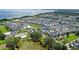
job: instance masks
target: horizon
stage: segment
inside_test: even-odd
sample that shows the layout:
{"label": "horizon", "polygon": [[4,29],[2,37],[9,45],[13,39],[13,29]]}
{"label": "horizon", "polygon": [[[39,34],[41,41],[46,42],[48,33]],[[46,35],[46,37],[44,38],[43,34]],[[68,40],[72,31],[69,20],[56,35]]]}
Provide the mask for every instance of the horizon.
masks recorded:
{"label": "horizon", "polygon": [[31,16],[36,15],[42,13],[50,12],[61,11],[62,13],[62,11],[70,13],[72,12],[79,13],[79,9],[0,9],[0,19],[8,18],[6,19],[19,18],[25,16]]}
{"label": "horizon", "polygon": [[37,9],[0,9],[0,19],[5,18],[16,18],[24,16],[31,16],[36,15],[41,13],[50,12],[54,12],[54,10],[49,10],[51,9],[47,10]]}

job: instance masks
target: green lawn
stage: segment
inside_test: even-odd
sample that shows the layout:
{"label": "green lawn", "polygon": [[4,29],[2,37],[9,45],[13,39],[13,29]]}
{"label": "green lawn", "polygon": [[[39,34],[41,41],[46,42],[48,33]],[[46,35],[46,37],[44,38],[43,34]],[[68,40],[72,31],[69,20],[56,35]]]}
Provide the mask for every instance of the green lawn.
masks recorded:
{"label": "green lawn", "polygon": [[5,26],[0,26],[0,30],[3,34],[4,33],[8,31]]}
{"label": "green lawn", "polygon": [[63,43],[67,43],[77,39],[79,37],[74,34],[70,34],[69,37],[65,36],[64,39]]}

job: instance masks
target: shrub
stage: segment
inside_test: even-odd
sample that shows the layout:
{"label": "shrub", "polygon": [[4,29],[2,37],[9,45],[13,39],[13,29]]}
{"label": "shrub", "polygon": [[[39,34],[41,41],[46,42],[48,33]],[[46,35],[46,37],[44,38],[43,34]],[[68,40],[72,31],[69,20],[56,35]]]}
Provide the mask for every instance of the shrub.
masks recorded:
{"label": "shrub", "polygon": [[0,40],[4,40],[6,36],[5,37],[5,33],[4,35],[0,30]]}
{"label": "shrub", "polygon": [[48,50],[67,50],[67,47],[63,44],[62,44],[54,39],[53,37],[47,37],[44,42],[43,48],[44,47],[48,48]]}
{"label": "shrub", "polygon": [[18,43],[17,39],[13,37],[11,38],[9,38],[5,40],[6,46],[8,49],[13,50],[14,50],[14,49],[19,47],[17,43]]}
{"label": "shrub", "polygon": [[33,32],[30,34],[30,38],[31,37],[33,41],[38,42],[42,36],[43,35],[39,32]]}

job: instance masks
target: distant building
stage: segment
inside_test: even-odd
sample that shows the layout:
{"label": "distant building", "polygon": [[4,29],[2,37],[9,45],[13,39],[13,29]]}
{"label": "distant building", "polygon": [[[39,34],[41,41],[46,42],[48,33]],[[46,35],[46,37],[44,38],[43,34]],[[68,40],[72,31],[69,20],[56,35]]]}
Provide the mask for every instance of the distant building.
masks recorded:
{"label": "distant building", "polygon": [[11,34],[11,32],[10,32],[3,33],[7,36],[10,36]]}
{"label": "distant building", "polygon": [[9,23],[8,25],[11,30],[17,30],[18,26],[16,23]]}

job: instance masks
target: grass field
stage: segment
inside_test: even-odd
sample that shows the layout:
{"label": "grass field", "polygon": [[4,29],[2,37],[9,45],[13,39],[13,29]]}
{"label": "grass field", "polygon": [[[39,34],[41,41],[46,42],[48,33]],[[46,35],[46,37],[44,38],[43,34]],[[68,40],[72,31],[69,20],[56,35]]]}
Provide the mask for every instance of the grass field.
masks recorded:
{"label": "grass field", "polygon": [[79,37],[74,34],[69,34],[69,37],[65,36],[64,39],[63,43],[68,43],[72,41],[77,39]]}

